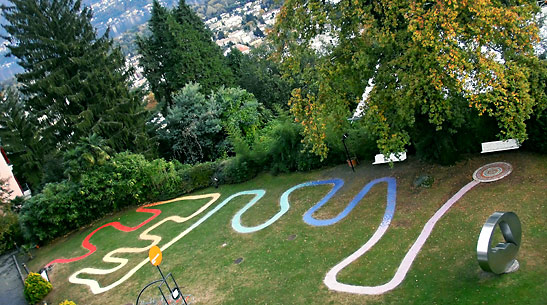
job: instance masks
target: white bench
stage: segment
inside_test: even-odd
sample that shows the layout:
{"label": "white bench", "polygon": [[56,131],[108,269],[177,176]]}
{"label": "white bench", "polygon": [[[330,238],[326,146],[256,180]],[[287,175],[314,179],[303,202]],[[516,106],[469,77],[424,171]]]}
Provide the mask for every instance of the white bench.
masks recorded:
{"label": "white bench", "polygon": [[482,153],[488,153],[492,152],[509,150],[514,149],[518,149],[520,146],[517,140],[513,139],[509,139],[504,141],[499,141],[485,142],[481,144],[482,148],[481,154]]}
{"label": "white bench", "polygon": [[371,164],[380,164],[392,162],[397,162],[406,160],[407,156],[406,157],[406,152],[402,152],[400,153],[396,153],[398,154],[393,153],[389,155],[389,158],[386,158],[384,154],[377,154],[375,157],[375,162]]}

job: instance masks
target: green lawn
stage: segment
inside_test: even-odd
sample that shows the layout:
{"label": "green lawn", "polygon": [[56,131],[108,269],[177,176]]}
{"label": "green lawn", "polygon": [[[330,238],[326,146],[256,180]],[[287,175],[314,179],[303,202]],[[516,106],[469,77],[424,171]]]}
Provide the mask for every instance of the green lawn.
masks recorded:
{"label": "green lawn", "polygon": [[[267,194],[241,217],[243,224],[249,226],[261,224],[279,211],[279,198],[284,191],[302,182],[335,178],[344,179],[345,185],[315,216],[319,218],[328,218],[339,214],[364,185],[374,179],[389,176],[397,179],[397,206],[391,226],[381,240],[367,253],[338,274],[338,281],[356,285],[379,285],[389,281],[426,222],[450,197],[471,180],[472,173],[483,164],[499,161],[510,162],[514,168],[512,174],[497,182],[479,184],[454,205],[438,223],[400,286],[380,296],[357,295],[331,291],[323,284],[324,275],[335,265],[363,245],[380,225],[386,205],[386,183],[377,184],[346,218],[331,226],[313,227],[303,222],[302,215],[330,190],[330,186],[317,186],[300,189],[291,194],[289,211],[271,226],[255,233],[241,234],[231,228],[231,219],[253,196],[241,196],[232,201],[164,252],[161,267],[164,273],[172,272],[185,294],[191,294],[195,304],[545,304],[547,297],[547,230],[547,156],[518,151],[478,156],[449,167],[431,165],[410,159],[393,167],[360,164],[354,173],[345,165],[311,172],[273,176],[266,174],[246,183],[202,190],[193,194],[221,193],[221,197],[204,212],[186,223],[167,222],[150,233],[162,236],[161,246],[186,229],[227,197],[243,190],[264,189]],[[120,247],[147,247],[151,242],[137,239],[142,232],[162,219],[173,215],[188,216],[204,204],[208,200],[181,201],[153,207],[162,210],[162,215],[137,231],[125,233],[109,227],[98,232],[90,241],[99,248],[93,255],[76,262],[56,265],[49,274],[54,288],[46,298],[47,304],[57,304],[67,298],[79,304],[133,304],[142,286],[160,277],[152,264],[147,264],[128,280],[107,292],[95,295],[84,285],[71,284],[68,280],[71,274],[83,268],[112,268],[117,265],[101,261],[105,254]],[[494,211],[513,211],[519,216],[523,227],[522,245],[518,257],[520,268],[516,273],[497,276],[480,271],[476,257],[476,243],[482,225]],[[85,236],[101,225],[115,220],[132,227],[152,214],[135,212],[136,207],[107,218],[39,249],[29,265],[35,271],[53,259],[78,256],[88,252],[80,246]],[[114,282],[148,256],[147,251],[136,254],[123,253],[118,256],[130,260],[126,266],[109,275],[80,275],[106,286]],[[424,173],[436,178],[431,188],[414,187],[413,180]],[[237,258],[244,258],[240,264],[233,264]],[[296,239],[287,240],[295,233]]]}

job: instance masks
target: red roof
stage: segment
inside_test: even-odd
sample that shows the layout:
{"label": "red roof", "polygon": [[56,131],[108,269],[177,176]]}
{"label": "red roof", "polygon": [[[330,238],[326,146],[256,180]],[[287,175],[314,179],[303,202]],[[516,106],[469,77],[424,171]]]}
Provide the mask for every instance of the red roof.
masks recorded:
{"label": "red roof", "polygon": [[0,147],[0,148],[2,155],[4,158],[7,164],[10,164],[10,162],[4,149],[2,148],[4,147]]}
{"label": "red roof", "polygon": [[250,48],[247,46],[240,44],[236,44],[235,46],[239,51],[243,53],[248,52],[249,52]]}

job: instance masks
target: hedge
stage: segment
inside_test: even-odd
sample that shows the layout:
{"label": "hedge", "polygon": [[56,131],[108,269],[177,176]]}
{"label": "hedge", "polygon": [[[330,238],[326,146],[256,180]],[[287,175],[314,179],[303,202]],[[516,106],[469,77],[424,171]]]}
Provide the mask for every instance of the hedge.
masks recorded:
{"label": "hedge", "polygon": [[176,161],[168,162],[162,159],[148,161],[141,155],[129,153],[119,153],[103,165],[81,175],[81,179],[77,181],[65,180],[59,183],[51,183],[46,185],[41,193],[34,196],[25,202],[20,213],[20,219],[25,237],[28,241],[41,244],[63,235],[88,224],[108,214],[130,206],[172,198],[189,193],[195,190],[208,187],[216,183],[235,183],[245,181],[255,176],[257,172],[249,168],[246,163],[239,158],[233,158],[221,161],[201,163],[193,166],[183,165]]}

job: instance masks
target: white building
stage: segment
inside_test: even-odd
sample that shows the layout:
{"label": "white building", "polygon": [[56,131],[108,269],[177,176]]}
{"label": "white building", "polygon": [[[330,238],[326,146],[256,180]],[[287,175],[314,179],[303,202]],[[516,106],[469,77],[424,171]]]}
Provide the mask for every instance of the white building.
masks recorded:
{"label": "white building", "polygon": [[12,171],[12,165],[10,164],[6,154],[4,150],[0,146],[2,157],[0,157],[0,178],[4,183],[3,188],[7,190],[8,194],[7,199],[11,200],[19,196],[23,196],[22,190],[19,184],[15,178]]}

